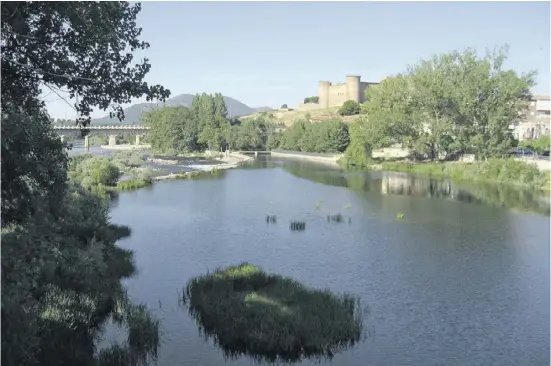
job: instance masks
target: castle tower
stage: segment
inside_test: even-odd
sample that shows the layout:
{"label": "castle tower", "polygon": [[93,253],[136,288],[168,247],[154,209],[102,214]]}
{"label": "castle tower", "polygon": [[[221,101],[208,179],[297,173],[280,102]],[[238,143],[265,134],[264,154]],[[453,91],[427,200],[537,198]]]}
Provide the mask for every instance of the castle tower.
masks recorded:
{"label": "castle tower", "polygon": [[360,93],[361,76],[352,75],[348,75],[346,78],[347,94],[347,99],[349,100],[353,100],[357,102],[361,102]]}
{"label": "castle tower", "polygon": [[321,81],[319,82],[318,91],[318,95],[319,99],[318,103],[321,108],[328,108],[329,104],[329,94],[331,83],[327,81]]}

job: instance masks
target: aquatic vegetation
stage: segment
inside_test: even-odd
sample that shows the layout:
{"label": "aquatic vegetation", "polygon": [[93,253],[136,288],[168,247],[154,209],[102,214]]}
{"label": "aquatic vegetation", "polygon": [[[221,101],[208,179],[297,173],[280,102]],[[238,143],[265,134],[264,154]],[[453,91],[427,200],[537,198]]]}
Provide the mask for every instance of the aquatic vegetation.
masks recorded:
{"label": "aquatic vegetation", "polygon": [[267,215],[266,218],[266,222],[269,223],[276,223],[277,219],[278,218],[274,215]]}
{"label": "aquatic vegetation", "polygon": [[347,203],[345,206],[346,209],[349,209],[353,206],[349,203]]}
{"label": "aquatic vegetation", "polygon": [[305,230],[306,223],[305,222],[301,222],[295,221],[290,223],[290,229],[293,231],[301,231]]}
{"label": "aquatic vegetation", "polygon": [[404,213],[400,212],[399,211],[396,215],[396,218],[401,220],[402,219],[404,218]]}
{"label": "aquatic vegetation", "polygon": [[[345,217],[341,214],[339,213],[335,215],[328,215],[327,218],[327,222],[332,222],[341,223],[345,222],[345,221]],[[346,219],[347,223],[351,223],[351,218]]]}
{"label": "aquatic vegetation", "polygon": [[134,190],[150,186],[152,185],[152,181],[151,180],[139,179],[128,179],[118,183],[116,187],[118,190],[125,191]]}
{"label": "aquatic vegetation", "polygon": [[336,352],[353,345],[360,340],[363,329],[363,314],[360,310],[360,299],[348,294],[336,295],[327,290],[311,289],[290,278],[267,273],[257,266],[244,263],[214,271],[191,279],[184,290],[182,298],[203,334],[214,339],[215,344],[221,348],[227,357],[249,356],[258,361],[279,362],[296,362],[306,358],[332,358]]}

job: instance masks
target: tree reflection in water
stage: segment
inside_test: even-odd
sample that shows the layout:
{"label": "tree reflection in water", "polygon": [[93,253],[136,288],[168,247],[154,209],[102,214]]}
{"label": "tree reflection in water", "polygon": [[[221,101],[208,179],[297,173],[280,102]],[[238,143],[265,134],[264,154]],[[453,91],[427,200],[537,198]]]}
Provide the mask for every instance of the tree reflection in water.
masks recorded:
{"label": "tree reflection in water", "polygon": [[550,204],[549,195],[541,191],[503,184],[456,182],[426,178],[398,172],[376,172],[354,171],[346,172],[342,170],[331,168],[321,168],[317,165],[295,161],[282,163],[282,168],[293,175],[320,183],[329,185],[345,187],[355,190],[378,192],[382,194],[416,196],[421,197],[450,199],[468,203],[493,205],[510,209],[530,212],[550,216]]}

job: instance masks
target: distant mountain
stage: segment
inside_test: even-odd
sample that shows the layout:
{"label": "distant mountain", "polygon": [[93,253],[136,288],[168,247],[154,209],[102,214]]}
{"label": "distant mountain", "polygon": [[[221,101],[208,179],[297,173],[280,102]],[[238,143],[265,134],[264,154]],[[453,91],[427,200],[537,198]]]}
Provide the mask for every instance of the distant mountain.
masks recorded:
{"label": "distant mountain", "polygon": [[[151,110],[157,106],[162,106],[162,103],[139,103],[124,109],[125,115],[125,120],[121,122],[115,117],[111,119],[108,115],[101,118],[93,119],[90,123],[97,125],[126,124],[139,124],[143,113]],[[230,117],[236,117],[249,115],[258,112],[259,108],[252,108],[232,98],[224,96],[224,100]],[[181,106],[190,107],[196,95],[186,94],[182,94],[166,100],[166,106]],[[272,109],[268,107],[259,107],[262,108],[267,108]]]}

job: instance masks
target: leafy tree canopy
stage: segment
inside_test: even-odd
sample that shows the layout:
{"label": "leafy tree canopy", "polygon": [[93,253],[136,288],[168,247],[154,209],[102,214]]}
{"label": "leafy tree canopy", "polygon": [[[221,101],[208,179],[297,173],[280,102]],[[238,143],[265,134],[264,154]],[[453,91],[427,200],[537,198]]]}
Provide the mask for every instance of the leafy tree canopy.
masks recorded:
{"label": "leafy tree canopy", "polygon": [[361,107],[359,103],[353,100],[348,100],[339,108],[338,113],[339,115],[344,116],[356,115],[360,113],[361,109]]}
{"label": "leafy tree canopy", "polygon": [[432,159],[452,159],[465,152],[474,153],[477,158],[497,157],[505,155],[514,142],[509,127],[514,121],[518,120],[527,107],[531,88],[535,83],[535,72],[519,75],[511,70],[504,70],[503,65],[507,55],[507,46],[483,56],[479,58],[474,50],[468,49],[462,52],[457,51],[435,56],[431,59],[422,61],[408,69],[405,73],[386,79],[380,84],[367,90],[367,100],[365,106],[370,122],[379,136],[360,141],[351,142],[365,145],[374,141],[383,141],[388,144],[397,143],[410,149],[413,153]]}
{"label": "leafy tree canopy", "polygon": [[1,40],[2,174],[2,226],[11,222],[19,222],[32,213],[31,197],[38,195],[47,196],[47,202],[61,202],[60,198],[64,191],[66,164],[62,145],[49,128],[51,122],[40,97],[42,89],[55,93],[66,92],[78,101],[74,107],[78,112],[80,124],[87,125],[93,106],[104,110],[110,108],[122,119],[123,113],[120,104],[129,103],[132,99],[144,96],[149,100],[156,98],[163,100],[169,96],[169,91],[158,85],[150,86],[143,80],[150,69],[148,59],[132,66],[132,51],[148,49],[149,43],[140,40],[141,29],[136,24],[136,17],[141,8],[140,4],[120,2],[1,2]]}

